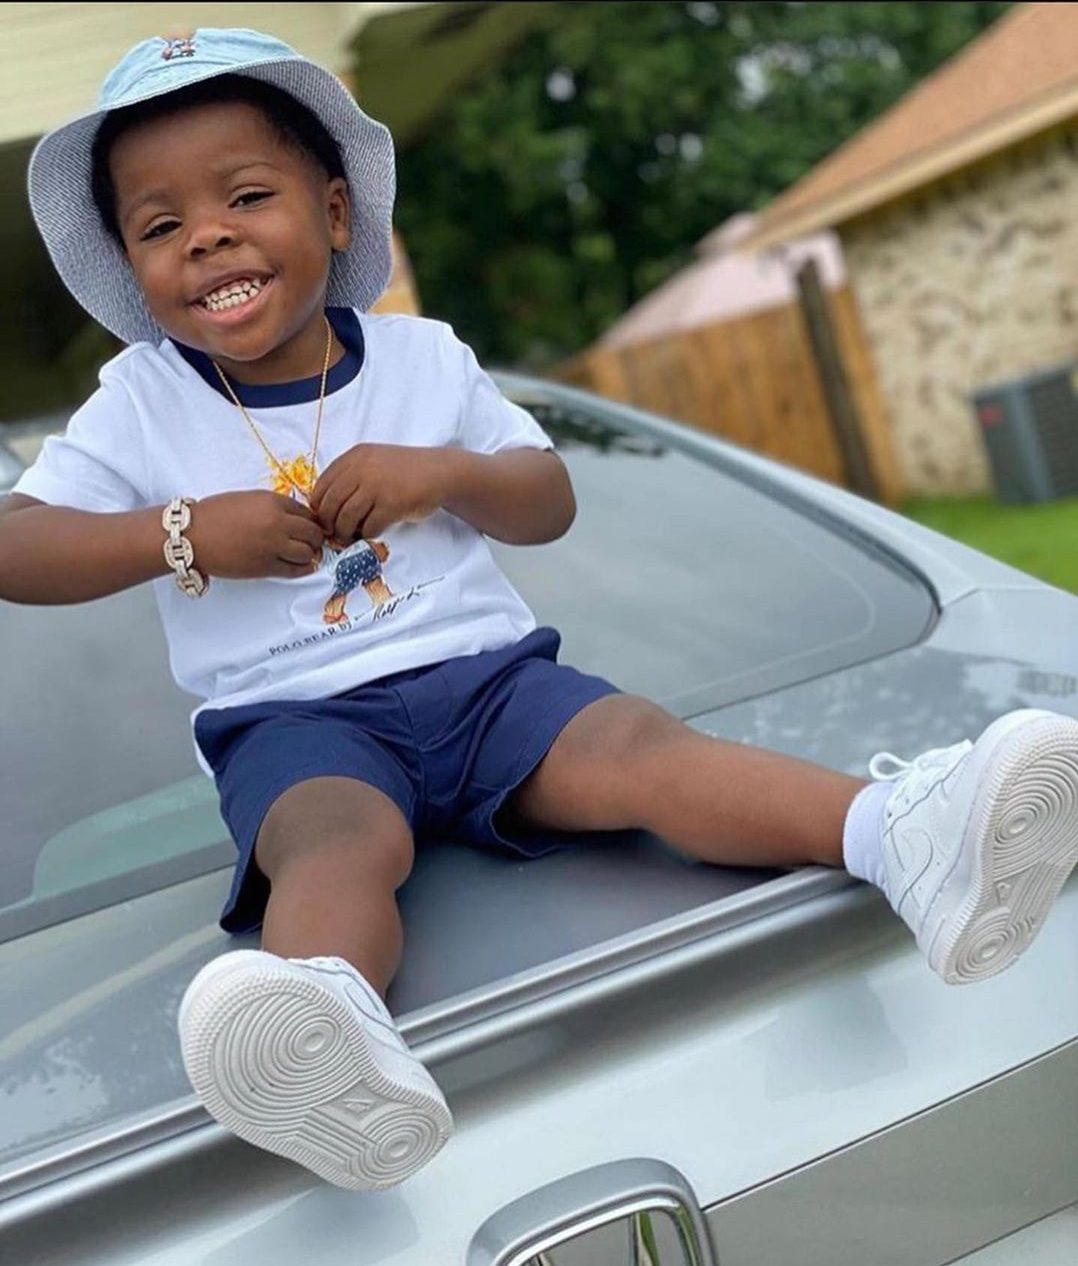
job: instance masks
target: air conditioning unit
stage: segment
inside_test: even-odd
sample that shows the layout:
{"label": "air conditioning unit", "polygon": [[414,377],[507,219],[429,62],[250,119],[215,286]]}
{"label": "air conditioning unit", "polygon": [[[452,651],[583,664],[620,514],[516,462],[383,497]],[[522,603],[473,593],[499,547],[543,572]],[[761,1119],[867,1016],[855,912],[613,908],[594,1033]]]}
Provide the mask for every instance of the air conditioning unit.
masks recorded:
{"label": "air conditioning unit", "polygon": [[977,390],[971,398],[990,458],[1000,501],[1015,503],[1040,502],[1078,494],[1078,364],[1069,364]]}

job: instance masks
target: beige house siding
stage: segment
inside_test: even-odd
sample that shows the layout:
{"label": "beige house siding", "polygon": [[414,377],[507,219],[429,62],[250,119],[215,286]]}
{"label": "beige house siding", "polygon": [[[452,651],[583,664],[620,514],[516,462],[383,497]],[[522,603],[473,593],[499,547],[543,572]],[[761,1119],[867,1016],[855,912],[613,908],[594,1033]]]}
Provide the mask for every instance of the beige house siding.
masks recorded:
{"label": "beige house siding", "polygon": [[1078,357],[1078,123],[1072,123],[922,189],[918,194],[839,227],[849,274],[856,292],[892,424],[895,447],[907,487],[912,494],[967,494],[991,489],[991,470],[967,397],[975,387]]}
{"label": "beige house siding", "polygon": [[103,77],[126,49],[149,36],[177,34],[199,26],[249,27],[273,33],[311,59],[339,73],[349,68],[351,57],[350,41],[366,21],[385,12],[418,7],[407,3],[187,3],[177,0],[169,3],[7,3],[0,6],[0,143],[36,136],[93,107]]}

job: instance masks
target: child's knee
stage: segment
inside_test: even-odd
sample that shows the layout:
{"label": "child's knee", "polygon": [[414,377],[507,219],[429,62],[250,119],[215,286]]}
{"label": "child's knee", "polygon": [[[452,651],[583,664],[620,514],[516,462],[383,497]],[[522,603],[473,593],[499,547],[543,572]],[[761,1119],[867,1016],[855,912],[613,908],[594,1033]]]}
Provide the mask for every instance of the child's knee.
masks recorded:
{"label": "child's knee", "polygon": [[408,823],[396,805],[384,794],[361,783],[338,781],[332,795],[312,784],[298,784],[279,798],[267,814],[256,841],[255,860],[272,885],[286,872],[324,873],[347,883],[350,877],[366,883],[388,883],[394,890],[406,880],[414,860],[414,844]]}
{"label": "child's knee", "polygon": [[610,728],[604,745],[621,767],[629,768],[639,761],[647,762],[660,749],[671,742],[675,742],[691,733],[680,720],[649,700],[633,696],[621,696],[618,701],[623,705],[609,718]]}

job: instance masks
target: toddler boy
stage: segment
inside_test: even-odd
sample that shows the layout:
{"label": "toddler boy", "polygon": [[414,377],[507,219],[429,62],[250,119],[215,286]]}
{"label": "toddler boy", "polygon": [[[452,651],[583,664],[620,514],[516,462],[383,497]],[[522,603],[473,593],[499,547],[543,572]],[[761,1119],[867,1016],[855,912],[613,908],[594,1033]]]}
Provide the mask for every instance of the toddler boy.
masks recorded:
{"label": "toddler boy", "polygon": [[198,758],[215,779],[239,860],[221,926],[234,934],[262,927],[262,950],[222,954],[191,982],[178,1015],[185,1069],[208,1111],[242,1137],[347,1188],[389,1187],[423,1165],[449,1137],[453,1120],[438,1086],[402,1042],[383,999],[401,953],[395,892],[410,871],[414,838],[444,832],[528,856],[553,848],[566,832],[644,827],[707,862],[760,866],[841,865],[882,888],[944,980],[974,981],[1006,968],[1031,941],[1078,857],[1078,722],[1027,709],[998,719],[978,741],[930,751],[867,782],[783,756],[705,737],[649,702],[556,662],[558,635],[541,627],[493,562],[485,537],[518,544],[551,541],[567,531],[576,509],[566,470],[532,417],[507,401],[445,324],[367,313],[388,282],[394,173],[391,139],[327,72],[257,32],[202,29],[186,40],[144,40],[107,77],[98,110],[46,136],[31,161],[32,210],[62,278],[85,309],[130,346],[101,370],[101,386],[23,477],[0,511],[0,597],[29,604],[83,601],[153,580],[179,685],[202,699],[193,719]]}

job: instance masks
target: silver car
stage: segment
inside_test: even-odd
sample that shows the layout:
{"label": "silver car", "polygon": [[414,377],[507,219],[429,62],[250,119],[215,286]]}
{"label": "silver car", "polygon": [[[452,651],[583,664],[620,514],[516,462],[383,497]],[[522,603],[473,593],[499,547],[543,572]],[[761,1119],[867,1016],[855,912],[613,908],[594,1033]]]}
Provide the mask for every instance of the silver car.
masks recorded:
{"label": "silver car", "polygon": [[[186,717],[193,703],[172,685],[150,592],[140,588],[79,608],[1,606],[4,848],[0,852],[0,1256],[4,1262],[125,1266],[442,1266],[929,1266],[961,1260],[980,1266],[1078,1261],[1078,1080],[1078,883],[1068,884],[1038,941],[1011,971],[970,988],[949,988],[934,976],[879,894],[842,873],[811,867],[788,873],[706,867],[641,834],[606,836],[527,863],[444,840],[424,850],[402,896],[407,951],[389,1000],[406,1037],[446,1090],[457,1135],[427,1168],[390,1193],[347,1193],[231,1136],[206,1116],[185,1081],[174,1027],[183,988],[207,959],[255,939],[231,940],[216,927],[233,859],[210,784],[196,769]],[[840,490],[700,433],[566,388],[506,375],[500,383],[554,435],[577,488],[579,518],[567,538],[539,549],[497,548],[500,561],[543,621],[562,629],[565,660],[658,700],[702,730],[860,774],[881,748],[906,756],[976,734],[998,713],[1027,704],[1078,715],[1078,600]]]}

